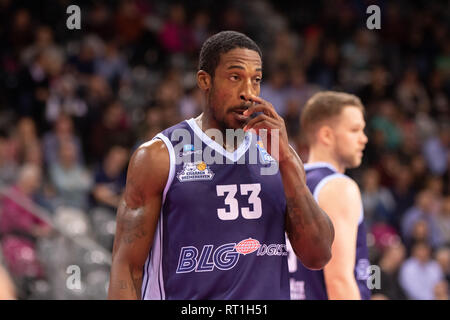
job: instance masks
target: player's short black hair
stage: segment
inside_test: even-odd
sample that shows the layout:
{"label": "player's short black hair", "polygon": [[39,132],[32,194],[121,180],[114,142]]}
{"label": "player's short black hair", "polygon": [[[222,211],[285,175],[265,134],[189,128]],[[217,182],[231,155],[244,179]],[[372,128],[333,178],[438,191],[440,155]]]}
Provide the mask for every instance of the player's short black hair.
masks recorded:
{"label": "player's short black hair", "polygon": [[219,63],[221,54],[223,54],[235,48],[246,48],[257,52],[262,60],[262,54],[260,49],[254,41],[247,36],[239,32],[233,31],[222,31],[208,38],[203,44],[200,52],[198,69],[205,71],[214,78],[215,70]]}

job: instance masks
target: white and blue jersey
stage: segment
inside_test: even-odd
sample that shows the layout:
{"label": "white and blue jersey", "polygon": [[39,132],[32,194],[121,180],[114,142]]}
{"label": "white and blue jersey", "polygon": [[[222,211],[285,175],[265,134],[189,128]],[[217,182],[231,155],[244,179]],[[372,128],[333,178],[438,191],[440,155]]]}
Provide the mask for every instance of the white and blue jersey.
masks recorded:
{"label": "white and blue jersey", "polygon": [[[192,118],[163,131],[154,138],[163,140],[168,150],[170,158],[170,168],[168,180],[164,190],[162,208],[153,243],[143,270],[142,299],[239,299],[290,299],[289,282],[285,236],[285,220],[286,202],[280,172],[272,175],[262,175],[260,170],[276,163],[261,146],[256,135],[247,133],[241,145],[233,152],[227,151],[203,132]],[[204,161],[205,152],[223,159],[223,164]],[[256,154],[257,163],[251,162]],[[179,130],[184,130],[182,139]]]}
{"label": "white and blue jersey", "polygon": [[[323,270],[311,270],[305,267],[295,255],[288,242],[291,299],[300,300],[327,300],[328,298],[324,277]],[[370,299],[370,291],[367,285],[368,271],[369,264],[366,240],[366,232],[363,219],[364,217],[362,207],[358,225],[356,247],[356,256],[354,274],[360,293],[362,300]],[[327,163],[320,163],[304,164],[307,185],[314,197],[316,201],[323,186],[331,180],[340,177],[350,178],[344,174],[338,173],[336,169]]]}

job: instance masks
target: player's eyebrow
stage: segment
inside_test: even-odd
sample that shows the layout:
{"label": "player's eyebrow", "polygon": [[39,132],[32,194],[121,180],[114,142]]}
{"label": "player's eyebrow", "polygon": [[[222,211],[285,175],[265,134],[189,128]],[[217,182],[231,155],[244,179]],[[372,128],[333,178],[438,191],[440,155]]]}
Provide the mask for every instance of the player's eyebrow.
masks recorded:
{"label": "player's eyebrow", "polygon": [[[227,70],[236,68],[244,70],[246,69],[242,66],[238,65],[232,65],[228,67]],[[262,72],[262,68],[256,68],[255,71],[258,72]]]}

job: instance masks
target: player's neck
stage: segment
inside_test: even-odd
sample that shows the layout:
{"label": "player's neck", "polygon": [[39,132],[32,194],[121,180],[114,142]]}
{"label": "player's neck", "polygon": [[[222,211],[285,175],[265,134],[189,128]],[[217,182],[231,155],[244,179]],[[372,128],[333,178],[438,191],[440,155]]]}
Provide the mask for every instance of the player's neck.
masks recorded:
{"label": "player's neck", "polygon": [[219,130],[222,134],[223,140],[222,147],[226,150],[230,152],[234,152],[239,146],[243,140],[243,136],[242,139],[237,136],[237,141],[233,140],[234,141],[227,141],[226,129],[220,126],[215,120],[210,117],[204,112],[194,119],[200,129],[207,135],[212,139],[215,140],[215,137],[208,134],[208,129],[215,129]]}
{"label": "player's neck", "polygon": [[333,156],[332,157],[331,151],[323,149],[315,148],[311,148],[310,150],[308,159],[307,163],[312,163],[325,162],[333,166],[338,172],[343,173],[345,172],[345,166],[337,161]]}

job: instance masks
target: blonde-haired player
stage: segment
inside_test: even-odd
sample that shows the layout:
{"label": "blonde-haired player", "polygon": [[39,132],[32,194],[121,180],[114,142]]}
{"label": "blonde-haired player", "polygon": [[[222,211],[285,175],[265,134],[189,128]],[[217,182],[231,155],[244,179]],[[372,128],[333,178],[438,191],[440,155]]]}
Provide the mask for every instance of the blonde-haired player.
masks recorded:
{"label": "blonde-haired player", "polygon": [[364,147],[368,140],[363,130],[365,126],[364,115],[364,108],[359,98],[350,94],[339,92],[326,91],[318,93],[309,99],[303,110],[301,118],[301,131],[306,134],[309,150],[309,158],[305,167],[308,187],[321,208],[325,211],[332,220],[335,230],[335,238],[332,248],[332,258],[323,270],[315,271],[308,269],[291,253],[289,263],[290,271],[291,299],[370,299],[370,291],[367,287],[366,282],[369,263],[366,242],[366,234],[363,222],[363,210],[359,187],[353,180],[344,174],[346,169],[358,167],[361,163]]}

